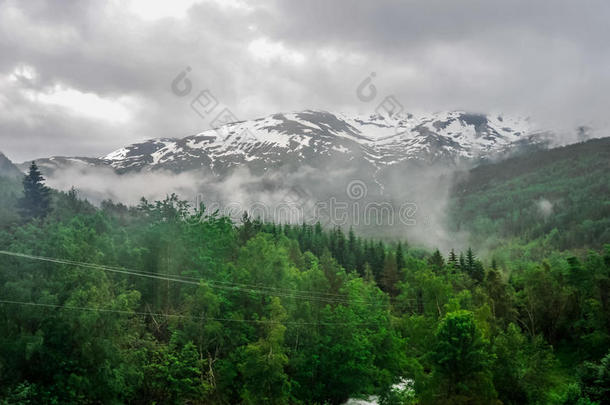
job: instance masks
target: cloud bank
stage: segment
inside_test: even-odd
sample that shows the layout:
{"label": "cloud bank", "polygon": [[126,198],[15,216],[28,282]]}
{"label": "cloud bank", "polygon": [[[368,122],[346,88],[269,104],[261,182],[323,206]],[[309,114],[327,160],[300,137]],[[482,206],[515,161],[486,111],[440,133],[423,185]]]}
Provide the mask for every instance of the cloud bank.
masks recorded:
{"label": "cloud bank", "polygon": [[610,2],[599,0],[576,2],[564,0],[550,2],[469,0],[457,2],[439,1],[349,0],[293,2],[252,0],[108,1],[69,0],[60,2],[0,0],[0,149],[16,162],[48,155],[100,156],[123,145],[147,138],[192,135],[210,126],[189,108],[188,101],[173,94],[169,87],[174,77],[188,66],[191,70],[189,78],[197,89],[208,89],[241,120],[279,112],[315,108],[347,112],[372,112],[375,106],[356,98],[356,86],[374,71],[375,85],[382,95],[394,94],[409,111],[431,111],[461,109],[480,112],[497,111],[531,117],[562,135],[582,124],[605,130],[610,83],[610,24]]}

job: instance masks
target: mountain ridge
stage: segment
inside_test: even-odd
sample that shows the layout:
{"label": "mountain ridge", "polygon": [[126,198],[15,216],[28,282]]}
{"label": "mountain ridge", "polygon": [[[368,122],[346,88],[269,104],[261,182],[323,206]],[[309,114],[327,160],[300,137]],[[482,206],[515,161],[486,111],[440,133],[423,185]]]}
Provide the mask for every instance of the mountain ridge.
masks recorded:
{"label": "mountain ridge", "polygon": [[408,160],[431,164],[440,161],[456,164],[461,161],[488,158],[507,153],[523,145],[543,145],[548,139],[548,133],[534,128],[527,119],[453,111],[429,114],[363,115],[341,114],[318,110],[307,110],[299,112],[275,114],[253,120],[236,122],[181,138],[157,138],[131,144],[99,157],[54,157],[38,159],[42,171],[77,165],[110,167],[118,173],[146,170],[168,170],[174,172],[203,170],[219,176],[236,167],[244,165],[261,172],[273,167],[292,166],[296,168],[303,162],[323,163],[339,159],[348,161],[359,159],[376,171]]}
{"label": "mountain ridge", "polygon": [[0,176],[4,177],[15,178],[19,178],[22,176],[22,172],[17,165],[16,165],[7,157],[0,151]]}
{"label": "mountain ridge", "polygon": [[466,227],[473,237],[471,241],[475,246],[485,246],[489,248],[506,247],[508,240],[518,238],[520,254],[527,250],[523,247],[537,238],[541,243],[526,254],[541,256],[543,249],[598,249],[610,239],[610,183],[607,175],[610,171],[610,137],[593,139],[543,151],[537,151],[510,158],[491,164],[480,165],[470,170],[466,176],[457,175],[451,191],[450,216],[454,232]]}

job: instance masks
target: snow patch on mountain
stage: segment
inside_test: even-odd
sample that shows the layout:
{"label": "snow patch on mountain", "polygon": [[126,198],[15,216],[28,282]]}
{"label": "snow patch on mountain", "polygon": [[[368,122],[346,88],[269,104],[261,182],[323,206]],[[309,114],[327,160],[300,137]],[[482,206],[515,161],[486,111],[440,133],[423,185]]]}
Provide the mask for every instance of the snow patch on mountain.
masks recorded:
{"label": "snow patch on mountain", "polygon": [[[533,144],[544,141],[544,133],[532,127],[528,119],[492,114],[476,114],[459,111],[429,113],[407,113],[390,116],[377,114],[361,115],[336,114],[325,111],[307,110],[299,112],[276,114],[254,120],[237,122],[182,138],[161,138],[144,141],[120,148],[100,158],[80,158],[84,164],[109,167],[120,173],[146,170],[168,170],[176,173],[202,168],[214,174],[220,174],[242,165],[250,166],[265,170],[291,164],[295,167],[313,161],[366,161],[375,171],[408,161],[434,163],[438,161],[451,162],[491,157],[512,150],[516,145]],[[59,167],[71,164],[68,158],[41,159],[43,165]]]}

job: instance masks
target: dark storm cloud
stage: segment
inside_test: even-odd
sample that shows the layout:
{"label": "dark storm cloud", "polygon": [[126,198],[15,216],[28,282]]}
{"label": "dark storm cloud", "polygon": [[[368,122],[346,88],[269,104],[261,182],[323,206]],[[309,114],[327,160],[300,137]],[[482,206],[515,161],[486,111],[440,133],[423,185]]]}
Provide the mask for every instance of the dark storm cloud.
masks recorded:
{"label": "dark storm cloud", "polygon": [[[609,2],[603,1],[459,1],[251,1],[177,1],[170,3],[184,12],[157,9],[169,2],[30,1],[0,1],[0,149],[16,160],[56,154],[99,155],[138,139],[167,136],[183,136],[206,129],[210,124],[192,112],[189,97],[179,98],[170,92],[170,82],[185,66],[192,66],[193,95],[207,87],[242,120],[281,111],[317,108],[345,111],[373,112],[375,105],[363,103],[355,97],[355,86],[373,70],[377,73],[375,84],[381,95],[393,94],[409,109],[429,110],[458,109],[505,112],[535,117],[543,125],[567,132],[580,123],[604,128],[610,90]],[[122,120],[112,120],[113,108],[115,102],[126,114]],[[62,91],[74,97],[67,105],[52,97]]]}

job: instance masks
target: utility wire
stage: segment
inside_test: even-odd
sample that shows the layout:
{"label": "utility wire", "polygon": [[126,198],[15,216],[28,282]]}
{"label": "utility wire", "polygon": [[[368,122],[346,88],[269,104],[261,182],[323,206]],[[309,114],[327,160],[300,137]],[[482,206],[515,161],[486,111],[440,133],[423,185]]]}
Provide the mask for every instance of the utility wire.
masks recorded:
{"label": "utility wire", "polygon": [[[273,295],[283,297],[331,303],[338,303],[347,304],[351,302],[358,302],[367,305],[372,305],[375,303],[357,299],[351,299],[344,295],[326,296],[314,295],[318,292],[311,292],[300,290],[290,290],[276,289],[272,287],[268,287],[226,282],[220,282],[202,279],[197,282],[195,277],[169,275],[160,273],[155,273],[90,263],[73,261],[74,260],[61,259],[0,250],[0,254],[16,257],[62,264],[94,269],[123,274],[130,275],[194,285],[200,285],[200,281],[206,282],[209,287],[229,291],[240,291],[249,293]],[[346,298],[338,298],[342,296]]]}
{"label": "utility wire", "polygon": [[178,314],[168,314],[147,312],[135,311],[119,310],[104,308],[100,308],[76,306],[69,306],[10,300],[4,300],[0,299],[0,304],[5,304],[18,305],[59,309],[63,309],[81,311],[98,312],[113,313],[125,315],[152,316],[186,319],[210,321],[229,322],[240,322],[258,324],[276,324],[302,326],[324,325],[328,326],[337,325],[375,325],[371,323],[326,322],[309,322],[287,321],[286,322],[266,320],[240,319],[197,316]]}
{"label": "utility wire", "polygon": [[[90,263],[77,262],[69,259],[58,259],[40,256],[36,256],[24,254],[5,251],[0,251],[0,254],[8,254],[33,259],[60,260],[65,263],[80,266],[84,265],[88,266],[92,266],[96,268],[102,267],[107,269],[118,270],[122,271],[127,270],[134,273],[138,273],[144,275],[148,274],[158,276],[162,276],[179,279],[195,281],[199,283],[203,278],[180,275],[173,275],[165,273],[157,273],[131,269],[109,265]],[[258,284],[250,284],[230,282],[221,280],[208,280],[205,282],[212,284],[220,284],[266,290],[283,292],[286,293],[302,293],[307,294],[310,296],[317,296],[333,298],[348,299],[347,294],[339,294],[326,292],[306,290],[289,289],[265,286]]]}

